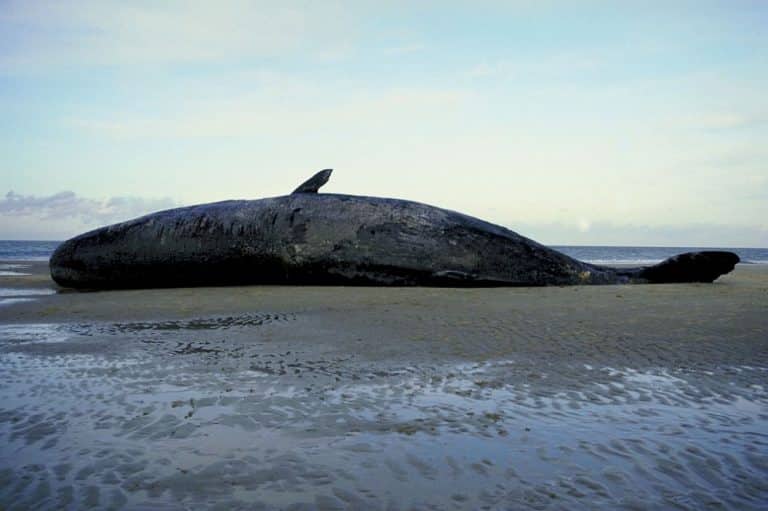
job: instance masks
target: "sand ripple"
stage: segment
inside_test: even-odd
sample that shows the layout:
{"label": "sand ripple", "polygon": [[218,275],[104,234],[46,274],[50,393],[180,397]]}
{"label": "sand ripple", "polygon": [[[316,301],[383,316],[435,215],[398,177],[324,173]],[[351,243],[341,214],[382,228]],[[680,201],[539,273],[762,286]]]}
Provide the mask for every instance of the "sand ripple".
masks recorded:
{"label": "sand ripple", "polygon": [[154,322],[0,325],[0,504],[6,509],[152,508],[299,509],[765,509],[768,499],[768,399],[765,367],[710,364],[693,368],[596,366],[575,361],[559,364],[555,370],[522,357],[475,362],[371,360],[362,353],[344,353],[300,335],[316,325],[309,314],[252,314]]}

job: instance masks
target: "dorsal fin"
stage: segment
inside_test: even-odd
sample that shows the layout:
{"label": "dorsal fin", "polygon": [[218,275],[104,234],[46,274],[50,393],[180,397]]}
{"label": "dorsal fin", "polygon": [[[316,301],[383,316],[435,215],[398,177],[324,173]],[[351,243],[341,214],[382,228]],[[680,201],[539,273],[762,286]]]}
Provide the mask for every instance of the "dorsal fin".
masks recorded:
{"label": "dorsal fin", "polygon": [[333,169],[324,169],[314,175],[309,179],[303,183],[292,192],[292,194],[307,193],[318,193],[318,191],[322,186],[326,184],[329,179]]}

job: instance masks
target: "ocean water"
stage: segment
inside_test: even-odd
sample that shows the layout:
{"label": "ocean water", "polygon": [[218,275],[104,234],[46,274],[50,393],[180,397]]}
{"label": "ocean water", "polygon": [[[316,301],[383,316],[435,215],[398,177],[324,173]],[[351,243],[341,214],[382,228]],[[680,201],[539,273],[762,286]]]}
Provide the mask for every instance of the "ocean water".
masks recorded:
{"label": "ocean water", "polygon": [[653,247],[631,246],[553,246],[551,247],[576,259],[596,264],[637,264],[641,265],[658,263],[667,258],[681,253],[710,250],[722,250],[734,252],[739,255],[742,263],[768,264],[768,248],[708,247]]}
{"label": "ocean water", "polygon": [[[553,248],[582,261],[599,264],[654,264],[674,255],[686,252],[705,250],[726,250],[735,252],[739,255],[744,263],[768,264],[768,248],[738,248],[730,247],[716,248],[682,247],[598,246],[551,246]],[[0,240],[0,260],[48,260],[60,241],[16,241]]]}
{"label": "ocean water", "polygon": [[55,249],[62,242],[58,241],[32,241],[10,240],[0,240],[0,261],[18,260],[29,261],[43,261],[48,260]]}

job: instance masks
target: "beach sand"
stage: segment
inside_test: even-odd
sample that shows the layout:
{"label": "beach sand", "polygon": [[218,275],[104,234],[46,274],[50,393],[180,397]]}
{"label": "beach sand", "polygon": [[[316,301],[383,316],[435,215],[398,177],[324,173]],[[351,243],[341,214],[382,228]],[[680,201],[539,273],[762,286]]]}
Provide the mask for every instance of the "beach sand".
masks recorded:
{"label": "beach sand", "polygon": [[0,432],[0,509],[503,509],[768,509],[768,265],[742,265],[713,284],[473,289],[262,286],[89,292],[58,290],[48,276],[46,262],[0,262]]}

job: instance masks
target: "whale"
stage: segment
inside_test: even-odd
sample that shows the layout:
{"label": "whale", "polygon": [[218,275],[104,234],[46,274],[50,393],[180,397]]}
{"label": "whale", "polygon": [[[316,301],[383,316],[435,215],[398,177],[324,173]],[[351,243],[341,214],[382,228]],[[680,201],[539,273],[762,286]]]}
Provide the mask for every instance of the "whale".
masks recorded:
{"label": "whale", "polygon": [[614,268],[580,261],[498,225],[465,214],[409,200],[319,192],[330,178],[332,169],[325,169],[312,176],[288,195],[252,200],[232,200],[170,209],[93,230],[63,242],[50,257],[51,278],[61,287],[96,290],[101,289],[245,285],[337,285],[482,287],[711,282],[731,271],[739,261],[738,255],[724,251],[704,251],[679,254],[651,267]]}

